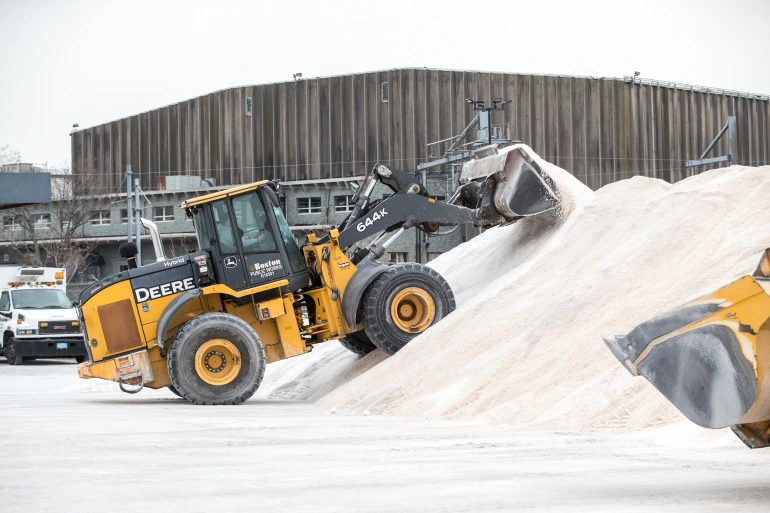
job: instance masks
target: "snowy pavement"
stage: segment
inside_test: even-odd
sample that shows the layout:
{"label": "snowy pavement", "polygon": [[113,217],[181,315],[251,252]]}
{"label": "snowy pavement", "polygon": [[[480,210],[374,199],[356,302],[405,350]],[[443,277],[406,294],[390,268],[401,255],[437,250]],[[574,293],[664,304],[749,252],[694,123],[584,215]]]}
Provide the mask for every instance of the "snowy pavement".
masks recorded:
{"label": "snowy pavement", "polygon": [[234,407],[196,407],[176,398],[169,391],[146,391],[134,396],[122,394],[111,383],[77,379],[74,363],[37,361],[11,368],[0,358],[0,427],[4,436],[0,456],[0,512],[126,511],[207,512],[218,510],[287,512],[396,511],[627,511],[767,511],[770,504],[770,451],[749,451],[728,432],[721,438],[709,437],[705,448],[687,427],[676,433],[617,435],[589,433],[522,433],[474,422],[423,420],[376,416],[348,416],[331,413],[309,403],[254,400]]}

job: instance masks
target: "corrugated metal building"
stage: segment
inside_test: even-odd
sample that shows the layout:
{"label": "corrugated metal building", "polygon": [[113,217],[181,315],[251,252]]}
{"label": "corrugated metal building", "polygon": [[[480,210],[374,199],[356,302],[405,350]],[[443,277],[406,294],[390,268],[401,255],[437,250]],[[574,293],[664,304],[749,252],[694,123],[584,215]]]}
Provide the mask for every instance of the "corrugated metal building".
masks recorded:
{"label": "corrugated metal building", "polygon": [[[510,123],[511,137],[527,143],[544,158],[568,170],[592,188],[638,174],[676,181],[688,175],[683,162],[698,157],[731,114],[737,116],[735,164],[760,165],[770,161],[770,101],[769,96],[629,78],[601,78],[422,69],[398,69],[383,71],[232,88],[72,133],[72,161],[75,172],[95,172],[104,175],[108,187],[117,189],[129,162],[146,190],[162,189],[166,175],[187,175],[215,178],[217,185],[237,184],[267,178],[298,180],[360,176],[379,161],[413,172],[417,164],[429,159],[428,143],[459,134],[475,115],[465,98],[488,100],[498,97],[511,101],[504,113],[494,113],[493,123]],[[714,150],[713,156],[727,153],[725,139]]]}

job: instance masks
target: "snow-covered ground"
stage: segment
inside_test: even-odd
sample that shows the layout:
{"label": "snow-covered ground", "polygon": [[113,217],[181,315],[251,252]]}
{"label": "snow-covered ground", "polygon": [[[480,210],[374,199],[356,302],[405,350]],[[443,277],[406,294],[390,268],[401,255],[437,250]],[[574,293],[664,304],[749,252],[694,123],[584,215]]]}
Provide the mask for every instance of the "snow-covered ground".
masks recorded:
{"label": "snow-covered ground", "polygon": [[601,512],[767,511],[770,500],[770,451],[750,451],[727,431],[699,440],[700,429],[685,422],[631,436],[600,433],[522,432],[478,422],[411,419],[390,416],[333,414],[310,403],[252,399],[244,405],[231,407],[197,407],[176,398],[168,391],[148,391],[132,396],[120,393],[114,383],[78,380],[74,363],[37,361],[11,368],[0,358],[0,426],[3,442],[0,451],[0,511],[5,513],[90,511],[161,512],[261,511],[278,512],[530,511]]}

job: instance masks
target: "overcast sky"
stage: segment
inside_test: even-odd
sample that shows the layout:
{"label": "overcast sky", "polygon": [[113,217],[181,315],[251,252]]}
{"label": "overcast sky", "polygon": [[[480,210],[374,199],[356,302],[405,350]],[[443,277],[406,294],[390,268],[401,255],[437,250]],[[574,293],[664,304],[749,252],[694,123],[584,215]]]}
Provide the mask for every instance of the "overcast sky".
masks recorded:
{"label": "overcast sky", "polygon": [[73,123],[89,127],[232,86],[291,80],[293,72],[302,72],[305,78],[404,67],[412,67],[618,77],[640,71],[642,77],[770,94],[770,0],[610,1],[519,1],[439,0],[327,2],[319,0],[180,2],[162,1],[0,0],[0,146],[8,145],[21,152],[23,161],[56,165],[70,160],[69,132]]}

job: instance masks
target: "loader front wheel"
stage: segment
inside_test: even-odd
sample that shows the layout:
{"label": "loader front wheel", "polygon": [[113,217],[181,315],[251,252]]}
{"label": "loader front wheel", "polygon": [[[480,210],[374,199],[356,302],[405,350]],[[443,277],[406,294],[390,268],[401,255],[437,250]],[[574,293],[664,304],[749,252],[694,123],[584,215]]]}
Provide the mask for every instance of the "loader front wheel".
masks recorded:
{"label": "loader front wheel", "polygon": [[367,289],[362,300],[361,319],[367,336],[373,344],[390,355],[394,354],[414,338],[454,310],[456,305],[453,293],[448,284],[440,274],[431,268],[415,263],[408,263],[390,267],[378,276]]}
{"label": "loader front wheel", "polygon": [[352,333],[340,339],[339,342],[348,350],[360,356],[364,356],[377,348],[371,340],[366,336],[365,332],[360,331],[358,332]]}
{"label": "loader front wheel", "polygon": [[240,404],[247,400],[255,393],[263,378],[266,364],[263,345],[254,330],[243,319],[224,313],[209,313],[198,316],[186,323],[173,339],[167,358],[168,369],[173,388],[178,395],[196,404],[207,405]]}

